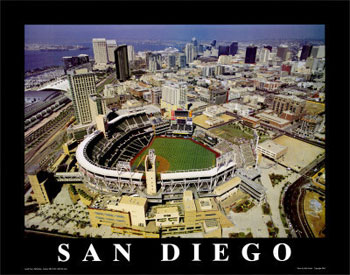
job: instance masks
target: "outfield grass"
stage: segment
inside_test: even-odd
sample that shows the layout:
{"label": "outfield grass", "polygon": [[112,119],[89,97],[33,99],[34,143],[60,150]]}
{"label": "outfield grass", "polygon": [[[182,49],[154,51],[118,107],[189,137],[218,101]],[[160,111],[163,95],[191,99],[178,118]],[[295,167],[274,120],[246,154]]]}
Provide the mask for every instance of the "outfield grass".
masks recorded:
{"label": "outfield grass", "polygon": [[159,138],[155,138],[151,146],[146,149],[141,155],[137,157],[133,163],[133,168],[139,168],[143,167],[143,157],[148,153],[149,149],[155,149],[155,154],[164,158],[170,163],[169,171],[183,170],[196,169],[201,169],[210,167],[215,165],[216,157],[214,153],[208,150],[188,139]]}

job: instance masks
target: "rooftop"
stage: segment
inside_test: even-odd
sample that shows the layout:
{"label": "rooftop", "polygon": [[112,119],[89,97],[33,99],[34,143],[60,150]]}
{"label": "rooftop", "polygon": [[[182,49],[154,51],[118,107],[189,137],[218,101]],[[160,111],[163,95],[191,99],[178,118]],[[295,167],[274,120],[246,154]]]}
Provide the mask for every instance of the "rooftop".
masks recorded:
{"label": "rooftop", "polygon": [[279,94],[281,95],[276,95],[276,97],[287,99],[289,99],[295,101],[301,102],[305,102],[306,101],[294,95],[288,96],[290,95],[285,95]]}
{"label": "rooftop", "polygon": [[95,42],[106,42],[106,39],[104,38],[93,38],[92,41]]}
{"label": "rooftop", "polygon": [[241,179],[239,177],[235,177],[233,178],[227,182],[218,186],[214,189],[213,193],[220,196],[221,195],[237,186],[237,185],[241,183]]}
{"label": "rooftop", "polygon": [[178,207],[174,206],[169,206],[171,207],[157,208],[156,210],[157,214],[163,214],[174,213],[178,213],[179,211],[178,212]]}
{"label": "rooftop", "polygon": [[114,196],[110,195],[101,195],[97,197],[96,197],[94,201],[91,203],[90,208],[101,209],[112,210],[116,210],[117,205],[118,205],[121,198],[119,197]]}
{"label": "rooftop", "polygon": [[145,206],[147,201],[147,199],[145,198],[138,197],[122,196],[121,201],[120,199],[120,204],[124,204],[140,206]]}
{"label": "rooftop", "polygon": [[271,151],[276,154],[283,150],[284,150],[288,147],[278,144],[271,140],[267,140],[258,145],[260,146],[259,147],[266,150]]}
{"label": "rooftop", "polygon": [[209,198],[200,198],[195,201],[196,203],[197,208],[200,212],[201,211],[216,210],[216,207],[214,207],[213,199]]}
{"label": "rooftop", "polygon": [[255,115],[259,118],[263,118],[267,119],[271,121],[273,121],[279,124],[282,124],[289,123],[289,121],[278,117],[273,115],[268,114],[265,112]]}

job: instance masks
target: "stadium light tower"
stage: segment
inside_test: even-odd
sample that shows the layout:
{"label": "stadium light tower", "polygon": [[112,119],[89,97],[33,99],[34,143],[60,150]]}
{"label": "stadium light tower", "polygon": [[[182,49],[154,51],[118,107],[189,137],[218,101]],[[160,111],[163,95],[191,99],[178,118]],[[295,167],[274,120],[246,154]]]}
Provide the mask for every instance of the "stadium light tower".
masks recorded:
{"label": "stadium light tower", "polygon": [[258,135],[256,130],[254,128],[254,141],[256,138],[256,142],[254,150],[255,152],[256,158],[255,167],[257,167],[258,163],[258,156],[257,149],[259,141],[259,135]]}

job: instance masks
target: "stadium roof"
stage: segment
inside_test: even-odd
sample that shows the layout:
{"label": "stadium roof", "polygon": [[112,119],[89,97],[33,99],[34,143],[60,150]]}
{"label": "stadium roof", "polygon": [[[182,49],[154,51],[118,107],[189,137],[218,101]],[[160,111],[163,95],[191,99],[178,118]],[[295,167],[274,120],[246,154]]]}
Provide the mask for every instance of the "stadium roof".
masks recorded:
{"label": "stadium roof", "polygon": [[26,91],[24,95],[26,100],[35,99],[37,100],[35,101],[46,101],[56,97],[62,94],[60,91],[54,90],[46,90],[42,91],[30,90],[31,91]]}
{"label": "stadium roof", "polygon": [[160,174],[161,178],[161,180],[167,180],[183,178],[196,178],[211,177],[216,175],[234,166],[236,164],[233,162],[229,162],[229,163],[220,167],[215,167],[209,170],[205,170],[191,171],[186,172],[166,173],[162,173]]}
{"label": "stadium roof", "polygon": [[129,110],[129,111],[123,114],[122,114],[108,122],[108,125],[111,125],[124,118],[138,114],[142,114],[145,113],[145,110],[137,111],[133,112]]}
{"label": "stadium roof", "polygon": [[141,180],[143,173],[127,172],[122,172],[118,171],[115,169],[111,169],[99,167],[95,165],[85,158],[84,153],[84,149],[91,139],[93,139],[96,135],[100,133],[100,131],[95,131],[95,132],[91,134],[86,138],[81,143],[78,147],[76,153],[76,159],[80,166],[90,172],[98,174],[104,176],[115,177],[130,178],[138,180]]}

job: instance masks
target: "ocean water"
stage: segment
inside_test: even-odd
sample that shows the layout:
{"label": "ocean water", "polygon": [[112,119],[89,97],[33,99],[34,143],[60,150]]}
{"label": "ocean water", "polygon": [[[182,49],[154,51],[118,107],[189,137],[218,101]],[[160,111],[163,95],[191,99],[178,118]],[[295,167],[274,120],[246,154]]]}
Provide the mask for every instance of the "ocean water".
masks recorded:
{"label": "ocean water", "polygon": [[[24,71],[30,71],[30,70],[43,68],[47,66],[63,66],[62,57],[69,56],[76,56],[80,54],[85,54],[89,55],[90,59],[93,59],[93,52],[92,43],[76,43],[76,44],[88,47],[90,48],[86,50],[76,50],[60,51],[54,52],[52,51],[48,52],[36,51],[24,51],[25,58]],[[138,43],[130,44],[134,46],[135,54],[139,51],[156,51],[163,50],[170,46],[167,44],[160,44]],[[125,44],[120,42],[117,44]]]}

